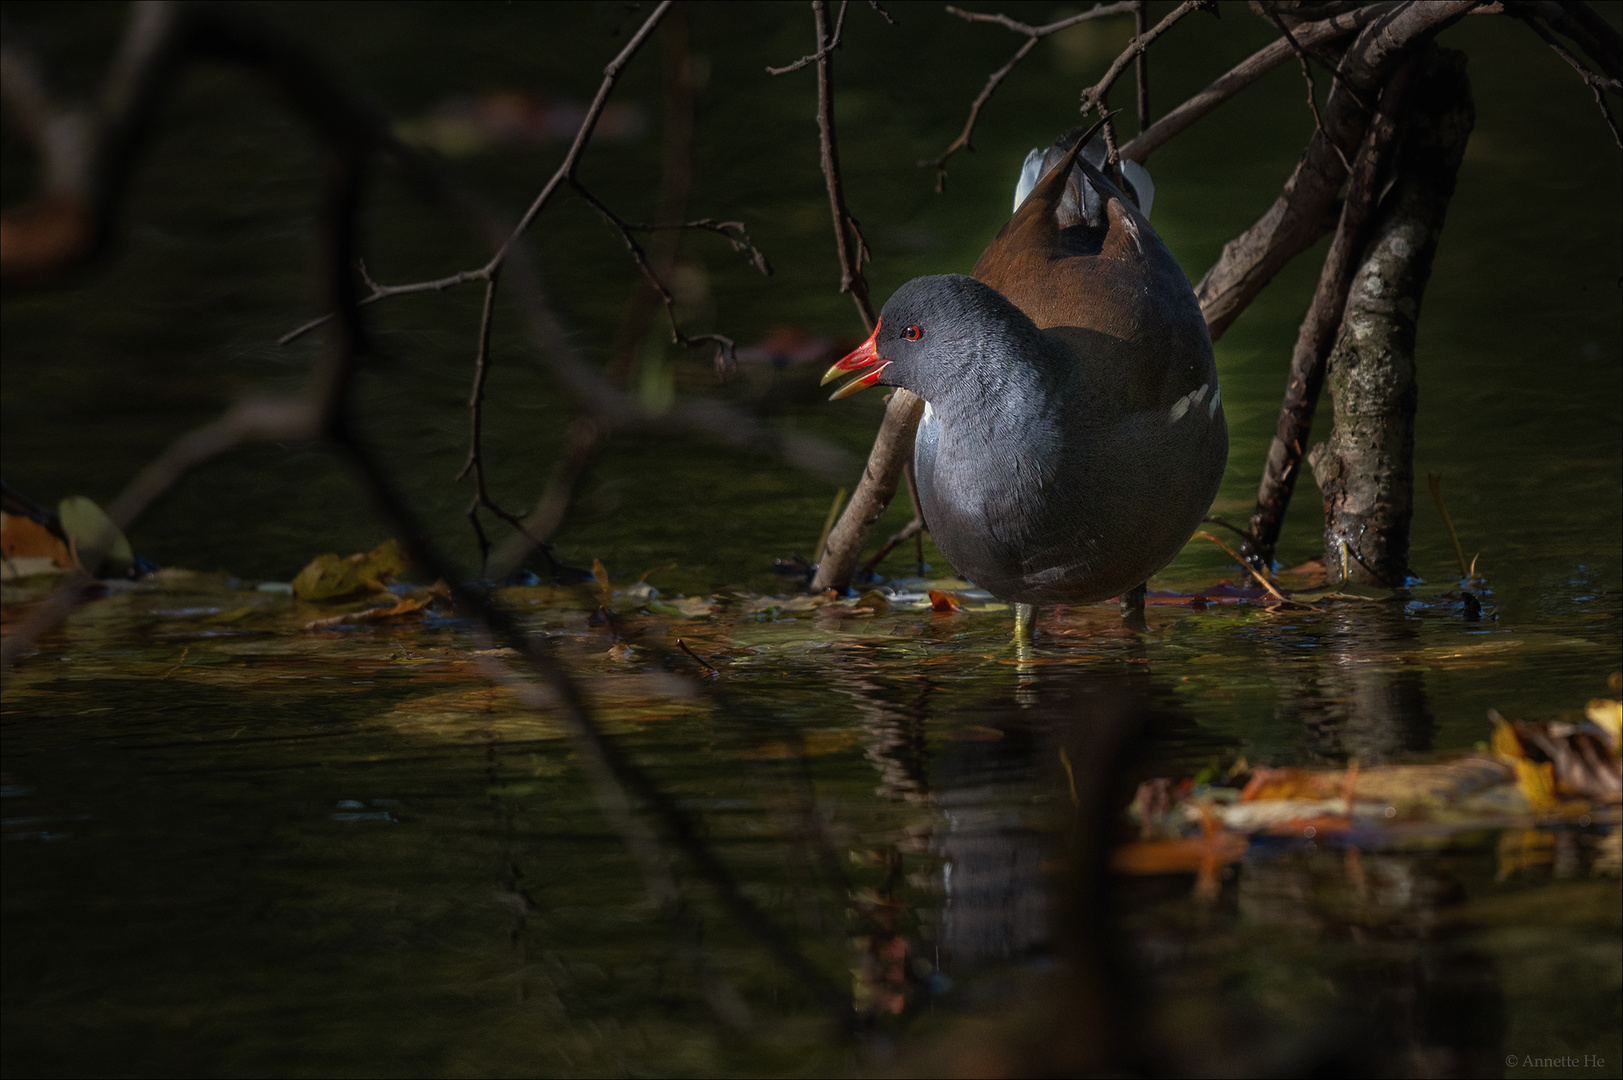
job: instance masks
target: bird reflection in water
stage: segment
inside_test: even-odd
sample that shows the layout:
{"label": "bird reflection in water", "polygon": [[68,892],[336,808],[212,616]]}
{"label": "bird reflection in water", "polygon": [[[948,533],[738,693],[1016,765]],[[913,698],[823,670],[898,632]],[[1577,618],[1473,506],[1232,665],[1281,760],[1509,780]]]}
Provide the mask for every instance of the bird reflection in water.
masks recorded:
{"label": "bird reflection in water", "polygon": [[[1180,709],[1167,681],[1129,649],[1118,657],[1080,664],[1014,664],[1001,696],[971,698],[966,684],[943,684],[925,667],[911,685],[887,685],[858,670],[840,674],[836,685],[861,711],[865,753],[879,777],[877,793],[908,809],[890,832],[863,837],[860,859],[885,867],[883,886],[858,898],[857,998],[870,1023],[929,1012],[958,1018],[876,1063],[885,1071],[941,1075],[1069,1074],[1121,1070],[1151,1075],[1189,1070],[1267,1073],[1348,1068],[1447,1076],[1481,1075],[1496,1059],[1505,1010],[1497,970],[1450,912],[1465,896],[1453,869],[1436,857],[1321,849],[1312,842],[1254,852],[1197,899],[1190,874],[1128,879],[1106,874],[1107,853],[1140,780],[1189,772],[1190,762],[1235,752]],[[1392,622],[1348,614],[1312,683],[1339,698],[1338,725],[1372,759],[1425,745],[1431,730],[1422,690],[1399,665],[1355,665],[1352,692],[1335,676],[1356,664],[1362,648],[1393,656]]]}

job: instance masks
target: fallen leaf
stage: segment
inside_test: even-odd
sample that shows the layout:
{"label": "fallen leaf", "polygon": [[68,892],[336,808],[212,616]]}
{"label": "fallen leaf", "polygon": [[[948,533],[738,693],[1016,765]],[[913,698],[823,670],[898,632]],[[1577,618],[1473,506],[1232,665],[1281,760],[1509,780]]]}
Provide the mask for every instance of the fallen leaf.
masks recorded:
{"label": "fallen leaf", "polygon": [[391,538],[369,552],[343,557],[334,554],[324,554],[314,559],[300,571],[292,583],[294,595],[306,601],[323,601],[382,592],[393,577],[406,568],[407,560],[398,543]]}
{"label": "fallen leaf", "polygon": [[425,599],[404,598],[392,606],[367,608],[363,610],[311,621],[304,626],[305,631],[349,625],[374,625],[395,624],[416,620],[424,615],[430,601]]}
{"label": "fallen leaf", "polygon": [[28,517],[0,511],[0,554],[7,560],[29,559],[32,566],[41,558],[60,569],[69,570],[74,568],[74,561],[63,539],[42,524]]}
{"label": "fallen leaf", "polygon": [[696,618],[710,615],[714,607],[709,599],[701,597],[682,597],[669,602],[671,606],[675,607],[684,618]]}
{"label": "fallen leaf", "polygon": [[1294,768],[1284,768],[1278,769],[1258,766],[1240,795],[1240,801],[1296,799],[1304,798],[1313,799],[1325,798],[1334,792],[1332,777],[1339,777],[1340,774],[1316,774]]}
{"label": "fallen leaf", "polygon": [[1512,779],[1512,771],[1506,763],[1488,756],[1474,756],[1448,762],[1420,765],[1380,766],[1363,769],[1355,779],[1356,798],[1381,802],[1400,807],[1419,804],[1434,805],[1453,802]]}
{"label": "fallen leaf", "polygon": [[1620,743],[1623,739],[1623,701],[1615,699],[1594,699],[1589,702],[1586,708],[1586,717],[1604,732],[1609,742],[1611,751],[1615,755],[1619,753]]}
{"label": "fallen leaf", "polygon": [[0,580],[8,582],[38,575],[59,574],[67,572],[51,558],[40,556],[23,556],[9,557],[0,560]]}
{"label": "fallen leaf", "polygon": [[99,566],[86,568],[93,572],[123,575],[134,565],[134,555],[129,541],[102,509],[90,499],[82,496],[70,496],[59,503],[58,512],[59,520],[70,549],[77,555],[86,556],[93,552],[100,552]]}
{"label": "fallen leaf", "polygon": [[1118,846],[1111,852],[1110,865],[1115,872],[1135,876],[1199,873],[1204,866],[1230,864],[1238,861],[1245,855],[1250,843],[1248,836],[1225,831],[1219,831],[1209,835],[1168,840],[1132,841]]}
{"label": "fallen leaf", "polygon": [[861,595],[856,602],[856,607],[867,608],[879,614],[887,614],[890,608],[889,602],[883,593],[876,590],[869,590]]}
{"label": "fallen leaf", "polygon": [[[1306,835],[1310,837],[1323,833],[1346,831],[1356,818],[1360,824],[1380,824],[1387,820],[1388,804],[1372,801],[1354,802],[1349,816],[1347,802],[1342,798],[1319,799],[1290,798],[1260,800],[1210,808],[1209,813],[1228,829],[1242,833],[1264,832],[1277,835]],[[1183,813],[1186,820],[1195,820],[1204,812],[1199,806],[1186,806]]]}
{"label": "fallen leaf", "polygon": [[928,594],[932,610],[938,613],[954,613],[962,611],[962,604],[957,598],[948,593],[938,590],[930,590]]}

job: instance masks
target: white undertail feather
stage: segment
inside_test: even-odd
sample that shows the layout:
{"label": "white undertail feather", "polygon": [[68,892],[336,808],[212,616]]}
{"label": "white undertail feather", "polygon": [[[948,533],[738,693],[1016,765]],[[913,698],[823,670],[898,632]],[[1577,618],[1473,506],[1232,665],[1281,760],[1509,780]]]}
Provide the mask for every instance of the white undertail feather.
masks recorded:
{"label": "white undertail feather", "polygon": [[[1154,184],[1147,170],[1139,163],[1123,159],[1121,165],[1124,178],[1132,184],[1140,200],[1140,210],[1146,218],[1150,215],[1154,197]],[[1013,209],[1017,210],[1033,189],[1040,178],[1044,153],[1043,149],[1033,149],[1026,156],[1014,194]]]}
{"label": "white undertail feather", "polygon": [[1154,196],[1154,184],[1147,170],[1137,162],[1123,159],[1121,166],[1125,179],[1132,184],[1139,199],[1141,212],[1147,219],[1150,215]]}
{"label": "white undertail feather", "polygon": [[1044,153],[1041,149],[1032,149],[1026,156],[1015,191],[1013,208],[1016,212],[1033,189],[1039,177]]}

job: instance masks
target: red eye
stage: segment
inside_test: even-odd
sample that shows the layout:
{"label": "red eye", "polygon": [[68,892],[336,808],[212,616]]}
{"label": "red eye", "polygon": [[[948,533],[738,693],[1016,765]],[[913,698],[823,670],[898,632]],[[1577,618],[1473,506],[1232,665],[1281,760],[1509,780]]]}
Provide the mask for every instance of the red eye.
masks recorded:
{"label": "red eye", "polygon": [[920,327],[916,325],[910,325],[904,329],[903,336],[906,340],[913,341],[921,340],[922,335],[922,331]]}

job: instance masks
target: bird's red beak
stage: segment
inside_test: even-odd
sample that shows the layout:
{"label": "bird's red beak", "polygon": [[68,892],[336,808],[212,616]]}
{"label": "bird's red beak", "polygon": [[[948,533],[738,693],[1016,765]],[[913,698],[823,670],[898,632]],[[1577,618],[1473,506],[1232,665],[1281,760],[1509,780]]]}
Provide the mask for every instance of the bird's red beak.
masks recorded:
{"label": "bird's red beak", "polygon": [[878,354],[876,343],[881,324],[876,322],[874,330],[868,339],[846,356],[833,364],[823,376],[821,383],[826,384],[847,372],[860,371],[864,372],[841,386],[831,395],[830,400],[838,400],[873,385],[878,381],[883,370],[890,363]]}

